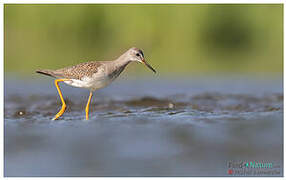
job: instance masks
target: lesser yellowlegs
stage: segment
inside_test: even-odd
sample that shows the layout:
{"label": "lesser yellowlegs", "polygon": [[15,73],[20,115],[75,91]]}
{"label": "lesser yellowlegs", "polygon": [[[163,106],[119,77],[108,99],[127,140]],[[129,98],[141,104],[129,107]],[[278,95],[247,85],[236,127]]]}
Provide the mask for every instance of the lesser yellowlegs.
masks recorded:
{"label": "lesser yellowlegs", "polygon": [[66,104],[63,97],[60,89],[58,83],[62,81],[69,85],[76,87],[85,88],[90,90],[89,98],[85,109],[86,115],[86,120],[90,119],[89,118],[89,107],[92,96],[94,91],[98,89],[102,88],[106,86],[119,76],[120,74],[130,62],[139,62],[145,64],[149,68],[155,73],[157,72],[145,61],[143,51],[137,48],[131,48],[123,54],[118,58],[112,61],[94,61],[82,63],[74,66],[62,68],[57,70],[38,70],[35,72],[39,73],[57,78],[55,81],[55,85],[58,91],[62,104],[61,110],[57,113],[53,119],[54,120],[58,119],[64,112],[66,108]]}

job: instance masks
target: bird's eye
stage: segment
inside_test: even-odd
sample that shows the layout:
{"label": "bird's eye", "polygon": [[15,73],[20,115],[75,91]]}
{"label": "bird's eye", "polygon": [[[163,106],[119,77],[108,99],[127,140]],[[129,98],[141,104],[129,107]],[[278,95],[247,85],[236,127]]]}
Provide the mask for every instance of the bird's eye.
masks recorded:
{"label": "bird's eye", "polygon": [[139,57],[141,55],[139,53],[135,53],[137,54],[135,55]]}

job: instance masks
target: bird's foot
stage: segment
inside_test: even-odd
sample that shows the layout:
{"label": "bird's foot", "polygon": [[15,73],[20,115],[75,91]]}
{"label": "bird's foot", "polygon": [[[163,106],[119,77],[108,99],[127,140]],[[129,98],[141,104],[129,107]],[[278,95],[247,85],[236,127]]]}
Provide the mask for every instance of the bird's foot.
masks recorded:
{"label": "bird's foot", "polygon": [[66,109],[66,105],[62,105],[62,107],[60,111],[56,114],[52,120],[56,120],[57,119],[61,116],[62,116],[62,115],[65,111]]}

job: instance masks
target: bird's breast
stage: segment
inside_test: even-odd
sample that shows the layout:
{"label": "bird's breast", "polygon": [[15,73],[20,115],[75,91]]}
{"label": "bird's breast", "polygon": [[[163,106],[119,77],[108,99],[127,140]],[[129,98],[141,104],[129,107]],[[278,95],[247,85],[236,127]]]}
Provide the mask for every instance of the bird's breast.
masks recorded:
{"label": "bird's breast", "polygon": [[125,65],[123,65],[114,69],[114,70],[108,73],[108,78],[112,80],[113,80],[119,76],[125,68],[127,64]]}

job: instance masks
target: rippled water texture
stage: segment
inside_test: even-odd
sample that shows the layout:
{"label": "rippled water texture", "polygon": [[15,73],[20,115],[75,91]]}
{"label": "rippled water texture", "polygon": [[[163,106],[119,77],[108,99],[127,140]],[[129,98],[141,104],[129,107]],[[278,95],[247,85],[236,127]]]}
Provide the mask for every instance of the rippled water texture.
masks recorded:
{"label": "rippled water texture", "polygon": [[97,91],[91,105],[90,120],[86,122],[84,110],[89,91],[61,85],[68,108],[64,115],[57,121],[50,121],[60,108],[60,101],[53,83],[53,79],[40,77],[38,81],[21,81],[10,78],[5,78],[5,176],[228,176],[229,162],[252,161],[272,162],[275,166],[276,174],[262,174],[266,175],[283,176],[282,154],[283,116],[283,97],[282,80],[266,80],[252,79],[240,77],[219,78],[165,79],[156,79],[120,80],[115,82],[107,88]]}

